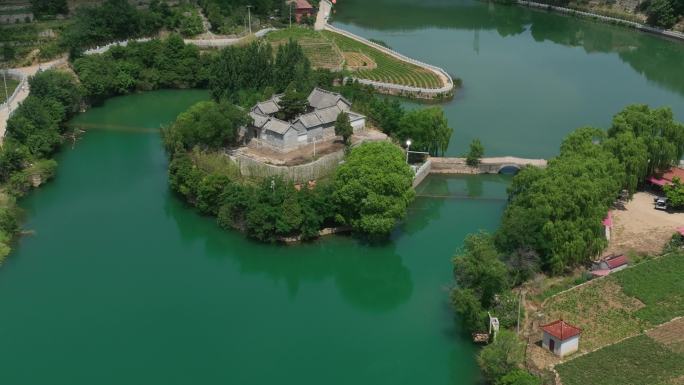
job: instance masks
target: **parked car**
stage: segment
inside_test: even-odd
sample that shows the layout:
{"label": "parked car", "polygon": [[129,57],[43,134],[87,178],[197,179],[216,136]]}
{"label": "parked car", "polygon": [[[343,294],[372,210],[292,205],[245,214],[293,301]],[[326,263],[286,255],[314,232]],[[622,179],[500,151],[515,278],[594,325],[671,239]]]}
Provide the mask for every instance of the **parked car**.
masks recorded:
{"label": "parked car", "polygon": [[667,210],[668,208],[667,198],[663,197],[657,197],[654,199],[655,207],[653,208],[660,210]]}

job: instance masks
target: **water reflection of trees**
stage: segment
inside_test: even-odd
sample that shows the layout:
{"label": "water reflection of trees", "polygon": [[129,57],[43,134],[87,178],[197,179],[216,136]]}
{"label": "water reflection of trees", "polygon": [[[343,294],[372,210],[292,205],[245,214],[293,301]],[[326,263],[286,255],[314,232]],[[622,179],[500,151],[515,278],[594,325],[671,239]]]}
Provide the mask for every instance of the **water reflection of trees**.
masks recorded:
{"label": "water reflection of trees", "polygon": [[250,275],[262,275],[275,282],[283,282],[291,298],[296,297],[302,283],[317,283],[331,278],[340,293],[346,302],[358,309],[369,312],[382,312],[389,311],[406,302],[412,294],[413,286],[410,272],[403,263],[401,256],[397,254],[395,245],[390,242],[380,245],[366,245],[347,237],[336,237],[305,244],[288,246],[262,244],[244,238],[241,234],[222,230],[216,226],[212,219],[200,216],[171,196],[167,201],[165,208],[168,215],[174,219],[183,242],[201,242],[204,247],[202,253],[205,257],[221,259],[227,258],[237,263],[240,272]]}
{"label": "water reflection of trees", "polygon": [[[571,47],[581,47],[587,52],[617,53],[622,60],[647,78],[666,88],[684,95],[684,76],[680,68],[684,62],[684,45],[679,42],[670,41],[629,29],[516,6],[507,6],[468,0],[455,1],[445,0],[375,0],[371,2],[362,0],[345,0],[343,11],[334,20],[344,23],[349,23],[376,30],[411,30],[429,28],[460,29],[465,30],[496,30],[501,37],[519,35],[529,30],[535,42],[548,41]],[[376,18],[377,14],[382,14],[383,18]]]}

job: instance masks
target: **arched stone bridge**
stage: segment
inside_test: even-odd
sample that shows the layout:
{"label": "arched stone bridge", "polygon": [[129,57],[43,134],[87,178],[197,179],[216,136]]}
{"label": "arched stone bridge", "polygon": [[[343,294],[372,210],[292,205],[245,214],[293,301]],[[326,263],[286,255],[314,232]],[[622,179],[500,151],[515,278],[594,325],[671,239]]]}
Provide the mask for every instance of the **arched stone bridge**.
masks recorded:
{"label": "arched stone bridge", "polygon": [[534,166],[543,168],[547,166],[547,160],[543,159],[531,159],[506,156],[504,157],[496,157],[482,158],[479,165],[474,167],[466,164],[465,158],[433,157],[429,157],[426,162],[417,169],[414,181],[414,187],[421,183],[424,178],[429,174],[495,174],[509,170],[513,171],[517,171],[526,166]]}
{"label": "arched stone bridge", "polygon": [[429,160],[432,162],[431,172],[436,173],[476,174],[479,173],[498,173],[505,169],[510,168],[519,170],[525,166],[546,167],[547,163],[546,159],[530,159],[507,156],[505,157],[496,157],[482,158],[478,167],[472,167],[467,165],[464,158],[431,157]]}

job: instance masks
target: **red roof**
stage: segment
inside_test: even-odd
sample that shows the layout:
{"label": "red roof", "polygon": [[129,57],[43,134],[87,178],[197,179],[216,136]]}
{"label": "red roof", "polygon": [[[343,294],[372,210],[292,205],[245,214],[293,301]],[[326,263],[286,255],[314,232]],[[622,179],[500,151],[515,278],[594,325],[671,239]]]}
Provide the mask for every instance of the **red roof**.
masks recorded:
{"label": "red roof", "polygon": [[618,256],[613,256],[605,258],[604,260],[607,264],[610,269],[614,269],[621,266],[625,265],[629,262],[628,261],[625,255],[616,255]]}
{"label": "red roof", "polygon": [[684,181],[684,169],[676,167],[674,167],[664,173],[662,178],[666,180],[671,181],[676,177],[678,177],[683,183]]}
{"label": "red roof", "polygon": [[313,6],[306,0],[293,0],[289,2],[294,2],[295,4],[295,9],[299,10],[304,9],[308,9],[306,10],[313,9]]}
{"label": "red roof", "polygon": [[677,231],[680,235],[684,236],[684,227],[680,227],[676,229]]}
{"label": "red roof", "polygon": [[662,177],[660,178],[653,176],[648,179],[651,183],[661,186],[667,185],[671,185],[673,180],[675,177],[679,178],[684,183],[684,169],[675,167],[663,173]]}
{"label": "red roof", "polygon": [[556,338],[563,341],[580,334],[581,333],[581,329],[571,325],[562,320],[558,320],[553,322],[546,325],[541,326],[544,331]]}

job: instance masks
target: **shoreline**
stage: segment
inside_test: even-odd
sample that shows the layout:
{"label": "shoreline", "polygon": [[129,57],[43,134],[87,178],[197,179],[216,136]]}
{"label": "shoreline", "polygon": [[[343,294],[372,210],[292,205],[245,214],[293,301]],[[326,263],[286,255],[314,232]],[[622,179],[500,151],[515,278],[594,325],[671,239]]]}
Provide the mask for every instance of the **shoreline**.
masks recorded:
{"label": "shoreline", "polygon": [[677,41],[684,42],[684,33],[671,30],[663,30],[643,24],[628,20],[603,15],[587,11],[578,10],[572,8],[562,7],[531,1],[521,0],[517,0],[516,4],[524,7],[541,10],[552,11],[556,13],[588,19],[598,20],[604,23],[622,26],[642,32],[660,37]]}

